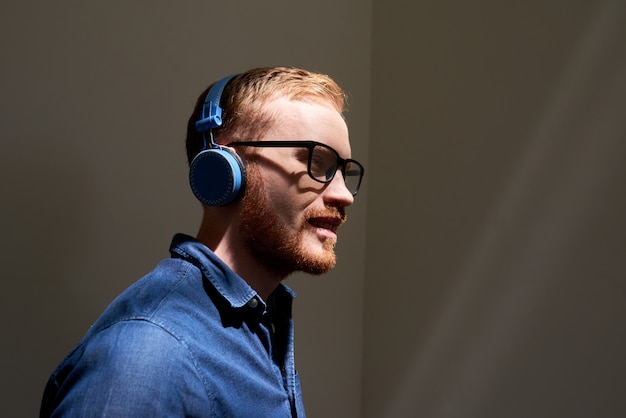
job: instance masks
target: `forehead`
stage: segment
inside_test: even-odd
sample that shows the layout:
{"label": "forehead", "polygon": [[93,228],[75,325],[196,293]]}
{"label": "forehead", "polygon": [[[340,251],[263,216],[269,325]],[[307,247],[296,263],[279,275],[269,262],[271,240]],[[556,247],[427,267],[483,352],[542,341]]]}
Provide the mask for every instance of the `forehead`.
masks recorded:
{"label": "forehead", "polygon": [[273,122],[262,139],[271,140],[312,140],[320,142],[333,148],[344,158],[349,158],[351,154],[348,129],[344,119],[337,109],[330,103],[320,100],[292,100],[284,98],[280,98],[266,103],[266,109],[272,116]]}

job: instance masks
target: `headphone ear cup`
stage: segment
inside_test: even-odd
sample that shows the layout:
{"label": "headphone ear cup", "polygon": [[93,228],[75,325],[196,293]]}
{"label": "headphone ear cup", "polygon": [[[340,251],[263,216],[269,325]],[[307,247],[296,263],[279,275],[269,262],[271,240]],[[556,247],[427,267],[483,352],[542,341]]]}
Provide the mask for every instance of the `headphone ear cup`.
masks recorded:
{"label": "headphone ear cup", "polygon": [[245,189],[246,177],[245,167],[240,157],[234,152],[225,148],[212,148],[200,152],[192,161],[190,165],[189,179],[191,188],[194,194],[199,201],[206,205],[213,206],[224,206],[232,202]]}

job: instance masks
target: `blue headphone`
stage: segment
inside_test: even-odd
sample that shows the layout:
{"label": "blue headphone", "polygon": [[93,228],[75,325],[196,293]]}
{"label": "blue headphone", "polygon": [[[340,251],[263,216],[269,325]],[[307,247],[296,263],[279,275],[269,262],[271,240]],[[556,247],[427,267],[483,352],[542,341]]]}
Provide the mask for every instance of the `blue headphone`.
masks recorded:
{"label": "blue headphone", "polygon": [[[205,205],[214,206],[224,206],[232,202],[245,189],[246,177],[245,167],[239,156],[234,152],[217,144],[213,140],[212,129],[222,126],[222,110],[220,103],[222,92],[230,80],[238,74],[234,74],[219,80],[208,92],[203,105],[200,119],[195,124],[196,130],[203,134],[204,144],[203,149],[195,156],[190,165],[189,179],[191,188],[197,199]],[[208,135],[210,142],[206,144]]]}

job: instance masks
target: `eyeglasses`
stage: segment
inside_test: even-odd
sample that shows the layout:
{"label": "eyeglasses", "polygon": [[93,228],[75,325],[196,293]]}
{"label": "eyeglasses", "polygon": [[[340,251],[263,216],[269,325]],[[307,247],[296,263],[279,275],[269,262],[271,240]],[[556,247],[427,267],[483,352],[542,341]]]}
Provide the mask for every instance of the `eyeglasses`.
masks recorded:
{"label": "eyeglasses", "polygon": [[358,161],[351,159],[342,159],[334,149],[324,144],[314,141],[280,141],[254,141],[234,142],[226,145],[229,146],[241,146],[282,148],[285,147],[306,148],[308,151],[308,160],[307,167],[308,175],[314,180],[321,183],[328,183],[332,181],[338,169],[340,168],[345,182],[346,188],[355,196],[358,192],[364,173],[364,168]]}

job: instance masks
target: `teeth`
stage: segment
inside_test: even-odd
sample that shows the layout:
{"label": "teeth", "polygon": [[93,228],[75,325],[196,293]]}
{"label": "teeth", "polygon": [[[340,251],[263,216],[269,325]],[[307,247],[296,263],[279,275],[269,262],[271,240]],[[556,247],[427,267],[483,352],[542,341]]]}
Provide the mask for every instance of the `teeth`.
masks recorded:
{"label": "teeth", "polygon": [[310,223],[315,226],[318,227],[331,230],[334,231],[336,230],[336,226],[330,223],[318,221],[311,221]]}

